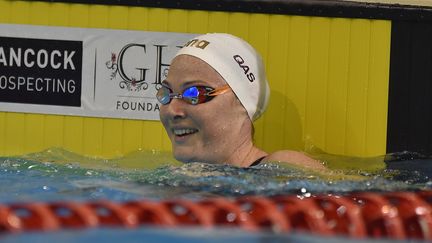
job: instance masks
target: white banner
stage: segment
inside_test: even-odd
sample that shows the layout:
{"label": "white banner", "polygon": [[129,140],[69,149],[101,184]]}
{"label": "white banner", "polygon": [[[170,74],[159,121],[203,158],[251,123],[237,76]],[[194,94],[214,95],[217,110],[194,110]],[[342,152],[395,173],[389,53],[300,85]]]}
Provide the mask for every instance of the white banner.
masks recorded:
{"label": "white banner", "polygon": [[179,33],[134,31],[37,26],[0,24],[0,111],[21,112],[133,119],[158,120],[160,105],[155,98],[155,94],[161,83],[166,77],[170,62],[178,49],[189,39],[196,35]]}

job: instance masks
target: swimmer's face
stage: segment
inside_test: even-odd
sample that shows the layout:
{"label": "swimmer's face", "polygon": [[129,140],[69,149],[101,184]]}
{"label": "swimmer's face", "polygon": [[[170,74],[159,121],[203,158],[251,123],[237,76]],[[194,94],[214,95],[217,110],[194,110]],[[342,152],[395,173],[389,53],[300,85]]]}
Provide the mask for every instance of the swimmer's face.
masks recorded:
{"label": "swimmer's face", "polygon": [[[161,105],[160,114],[160,118],[172,143],[173,154],[176,159],[183,162],[195,162],[224,163],[228,157],[232,155],[243,141],[240,132],[245,121],[249,120],[246,111],[242,106],[233,92],[230,90],[227,92],[217,96],[208,102],[195,105],[191,105],[180,99],[172,99],[170,103],[165,105]],[[182,93],[184,89],[193,86],[208,86],[216,89],[225,85],[225,80],[210,66],[202,60],[192,56],[186,55],[179,55],[173,61],[170,68],[167,79],[163,82],[163,85],[170,88],[173,93]]]}

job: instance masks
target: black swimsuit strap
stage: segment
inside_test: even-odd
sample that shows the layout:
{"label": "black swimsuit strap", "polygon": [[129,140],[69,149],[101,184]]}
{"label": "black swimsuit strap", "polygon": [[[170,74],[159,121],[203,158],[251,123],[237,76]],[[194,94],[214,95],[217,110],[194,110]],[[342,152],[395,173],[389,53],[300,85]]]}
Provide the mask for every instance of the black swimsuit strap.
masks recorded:
{"label": "black swimsuit strap", "polygon": [[266,156],[264,156],[260,158],[253,162],[250,166],[250,167],[253,166],[259,165]]}

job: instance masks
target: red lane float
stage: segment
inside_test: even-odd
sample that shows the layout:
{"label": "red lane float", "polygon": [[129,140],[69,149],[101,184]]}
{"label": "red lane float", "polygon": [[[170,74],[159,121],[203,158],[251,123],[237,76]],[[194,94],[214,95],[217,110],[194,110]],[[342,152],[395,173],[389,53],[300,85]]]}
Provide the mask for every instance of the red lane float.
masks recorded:
{"label": "red lane float", "polygon": [[280,233],[293,231],[331,236],[338,235],[359,238],[427,239],[432,240],[432,191],[422,191],[420,192],[394,192],[381,194],[368,192],[354,193],[345,196],[333,195],[318,195],[305,198],[293,195],[269,197],[249,196],[234,199],[224,198],[215,198],[198,201],[185,200],[153,201],[134,201],[117,203],[106,201],[78,202],[24,203],[0,204],[0,233],[34,231],[40,230],[47,231],[66,229],[105,227],[122,227],[131,228],[148,225],[163,227],[198,226],[203,227],[232,226],[252,231],[261,230],[266,230]]}

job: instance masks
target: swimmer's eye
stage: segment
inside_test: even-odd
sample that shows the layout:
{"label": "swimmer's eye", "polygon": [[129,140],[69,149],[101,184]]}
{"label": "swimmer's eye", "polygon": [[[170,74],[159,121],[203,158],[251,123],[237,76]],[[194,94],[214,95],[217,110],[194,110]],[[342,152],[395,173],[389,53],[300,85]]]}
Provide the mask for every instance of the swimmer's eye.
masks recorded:
{"label": "swimmer's eye", "polygon": [[189,104],[195,105],[207,102],[214,98],[216,96],[224,93],[230,89],[229,85],[225,85],[216,89],[206,86],[192,86],[185,88],[181,94],[177,93],[173,93],[171,89],[163,85],[157,92],[156,96],[159,102],[164,105],[169,104],[173,98],[177,98],[183,100]]}

